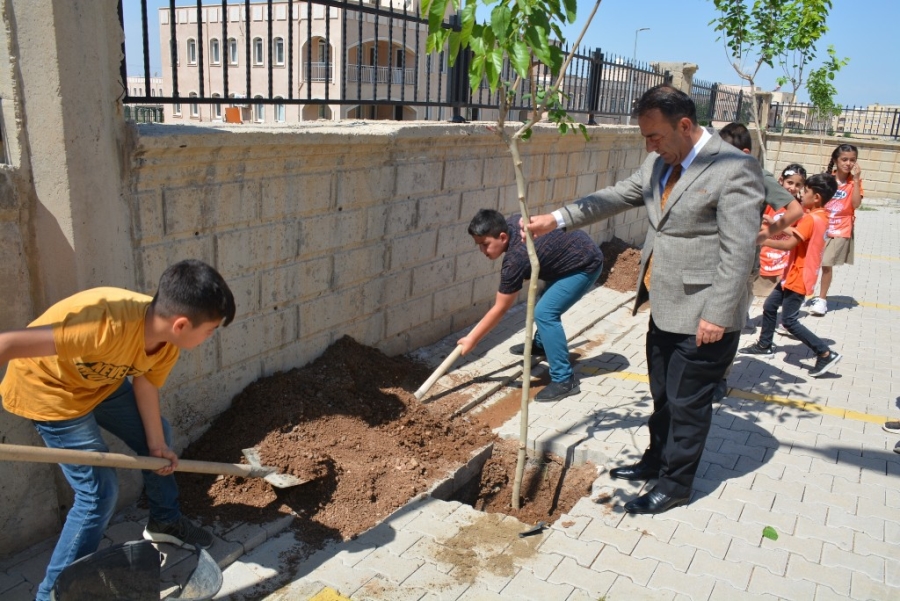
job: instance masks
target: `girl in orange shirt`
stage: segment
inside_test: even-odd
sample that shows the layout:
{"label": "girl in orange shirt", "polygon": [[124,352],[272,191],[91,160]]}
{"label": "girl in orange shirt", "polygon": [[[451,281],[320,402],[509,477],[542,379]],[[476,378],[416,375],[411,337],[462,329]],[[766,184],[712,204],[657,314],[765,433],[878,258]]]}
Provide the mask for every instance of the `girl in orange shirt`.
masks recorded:
{"label": "girl in orange shirt", "polygon": [[855,146],[848,144],[841,144],[834,151],[825,172],[835,175],[838,185],[838,189],[833,198],[825,204],[825,208],[829,215],[826,247],[822,262],[822,270],[819,295],[811,301],[809,312],[813,315],[822,316],[827,312],[826,298],[833,278],[833,266],[853,263],[854,254],[853,229],[855,218],[855,210],[861,206],[864,194],[863,190],[861,170],[857,162],[858,151]]}

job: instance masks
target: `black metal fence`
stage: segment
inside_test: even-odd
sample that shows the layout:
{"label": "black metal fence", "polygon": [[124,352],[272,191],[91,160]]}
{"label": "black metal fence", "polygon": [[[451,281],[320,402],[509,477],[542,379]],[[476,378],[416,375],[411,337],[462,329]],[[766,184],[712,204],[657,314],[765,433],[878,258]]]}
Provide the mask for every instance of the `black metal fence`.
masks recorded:
{"label": "black metal fence", "polygon": [[[128,78],[126,56],[122,64],[122,80],[137,79],[139,86],[126,85],[124,104],[172,106],[174,117],[188,116],[200,120],[224,119],[222,108],[239,108],[248,119],[265,122],[265,106],[274,105],[274,122],[285,121],[285,106],[300,105],[297,115],[301,120],[330,117],[331,106],[342,106],[343,118],[477,120],[480,111],[498,108],[499,96],[484,85],[472,92],[467,77],[468,56],[461,55],[452,67],[444,53],[426,53],[427,21],[415,12],[418,3],[406,0],[400,9],[365,0],[191,0],[177,4],[171,0],[154,15],[148,14],[148,0],[120,0],[120,19],[141,19],[142,70],[134,77]],[[565,109],[592,124],[597,117],[619,118],[630,114],[631,104],[649,87],[670,80],[669,75],[621,57],[605,56],[600,50],[578,49],[566,72],[561,92]],[[150,21],[159,22],[163,95],[156,94],[151,84]],[[511,104],[510,118],[522,118],[529,105],[524,96],[533,92],[526,81]],[[552,84],[550,73],[541,68],[534,79],[540,85]],[[501,76],[510,80],[514,74],[507,64]],[[454,18],[444,24],[445,28],[457,27]]]}
{"label": "black metal fence", "polygon": [[701,80],[694,79],[692,83],[692,90],[691,94],[697,109],[698,119],[702,124],[707,125],[717,122],[740,122],[746,124],[750,122],[752,105],[749,98],[740,87],[708,82]]}
{"label": "black metal fence", "polygon": [[791,104],[773,103],[768,114],[768,131],[810,134],[877,139],[885,139],[896,140],[900,139],[900,107],[870,107],[866,108],[848,107],[841,107],[833,114],[823,114],[810,104],[797,103]]}

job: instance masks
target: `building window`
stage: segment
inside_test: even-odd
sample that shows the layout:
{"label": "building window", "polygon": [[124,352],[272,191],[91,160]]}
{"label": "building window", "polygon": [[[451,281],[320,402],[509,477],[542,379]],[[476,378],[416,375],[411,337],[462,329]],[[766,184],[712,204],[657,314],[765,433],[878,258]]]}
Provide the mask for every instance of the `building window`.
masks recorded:
{"label": "building window", "polygon": [[[276,104],[274,108],[275,108],[275,122],[285,122],[285,104]],[[275,98],[281,99],[281,97],[277,97]]]}
{"label": "building window", "polygon": [[209,44],[209,54],[210,64],[216,64],[216,65],[220,63],[220,45],[218,39],[211,39]]}
{"label": "building window", "polygon": [[273,47],[274,61],[276,65],[285,65],[284,50],[284,39],[280,37],[276,37],[274,41]]}
{"label": "building window", "polygon": [[187,40],[186,44],[187,54],[187,63],[191,65],[196,64],[197,60],[197,54],[196,41],[192,38]]}
{"label": "building window", "polygon": [[[222,104],[211,104],[211,112],[214,119],[218,120],[222,119]],[[214,98],[221,98],[220,94],[214,92],[212,96]]]}
{"label": "building window", "polygon": [[253,59],[255,65],[264,65],[264,47],[262,38],[256,37],[253,41]]}
{"label": "building window", "polygon": [[177,116],[181,116],[182,112],[182,110],[181,103],[175,103],[173,106],[173,114]]}
{"label": "building window", "polygon": [[[265,122],[265,104],[255,104],[254,107],[254,118],[256,122]],[[262,99],[262,96],[258,95],[254,97],[257,99]]]}
{"label": "building window", "polygon": [[231,65],[238,65],[238,46],[236,38],[230,38],[228,41],[228,45],[229,61]]}
{"label": "building window", "polygon": [[329,63],[328,52],[328,43],[324,40],[320,39],[317,44],[318,48],[318,61],[322,63]]}
{"label": "building window", "polygon": [[[195,102],[190,103],[190,111],[191,117],[195,118],[199,118],[200,114],[199,109],[199,105]],[[197,98],[197,93],[191,92],[189,95],[190,98]]]}

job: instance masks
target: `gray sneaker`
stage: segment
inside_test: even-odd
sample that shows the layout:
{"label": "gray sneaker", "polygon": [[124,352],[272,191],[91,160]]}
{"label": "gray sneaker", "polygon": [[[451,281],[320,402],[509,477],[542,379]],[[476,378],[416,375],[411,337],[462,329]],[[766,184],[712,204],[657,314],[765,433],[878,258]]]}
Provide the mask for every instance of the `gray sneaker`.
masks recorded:
{"label": "gray sneaker", "polygon": [[900,421],[887,421],[882,425],[884,431],[895,434],[900,434]]}
{"label": "gray sneaker", "polygon": [[182,515],[177,521],[167,524],[160,523],[150,519],[143,533],[143,538],[156,543],[170,543],[181,546],[188,546],[207,550],[212,545],[213,535],[206,529],[196,526]]}

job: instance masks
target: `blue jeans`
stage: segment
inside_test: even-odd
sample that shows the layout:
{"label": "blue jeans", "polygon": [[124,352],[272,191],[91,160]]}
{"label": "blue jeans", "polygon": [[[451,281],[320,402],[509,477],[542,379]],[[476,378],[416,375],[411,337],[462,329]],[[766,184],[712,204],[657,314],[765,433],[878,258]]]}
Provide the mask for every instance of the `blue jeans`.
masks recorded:
{"label": "blue jeans", "polygon": [[[47,601],[59,573],[72,562],[97,550],[109,521],[115,511],[118,493],[118,483],[115,468],[61,464],[64,476],[74,490],[74,500],[36,596],[37,601]],[[149,451],[142,420],[138,411],[131,383],[126,379],[121,386],[90,413],[75,419],[55,421],[33,421],[34,425],[48,447],[90,451],[107,452],[108,448],[101,435],[100,427],[121,438],[137,455],[147,455]],[[161,476],[149,471],[142,471],[145,490],[150,506],[150,519],[168,524],[179,519],[178,490],[174,476]],[[167,421],[162,419],[166,443],[171,445],[171,429]]]}
{"label": "blue jeans", "polygon": [[537,331],[533,340],[544,348],[550,369],[551,382],[565,382],[572,378],[574,373],[569,358],[566,334],[561,323],[561,316],[589,291],[597,280],[602,270],[602,268],[590,273],[577,272],[548,283],[535,308],[534,319]]}
{"label": "blue jeans", "polygon": [[799,321],[799,312],[805,296],[795,291],[783,289],[782,283],[778,283],[764,303],[760,337],[759,342],[760,346],[767,347],[772,344],[776,323],[778,308],[782,309],[782,325],[801,342],[814,351],[817,355],[821,355],[829,351],[829,347],[819,338]]}

